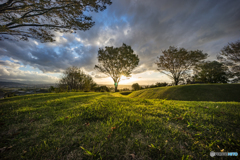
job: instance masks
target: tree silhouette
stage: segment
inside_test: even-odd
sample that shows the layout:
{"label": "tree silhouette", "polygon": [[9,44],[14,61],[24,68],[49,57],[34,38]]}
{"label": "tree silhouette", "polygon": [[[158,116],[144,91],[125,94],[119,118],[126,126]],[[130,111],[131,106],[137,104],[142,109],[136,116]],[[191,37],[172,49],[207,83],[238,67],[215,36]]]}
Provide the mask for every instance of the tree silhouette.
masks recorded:
{"label": "tree silhouette", "polygon": [[234,77],[232,80],[232,82],[239,82],[240,80],[240,40],[238,40],[238,41],[234,43],[230,43],[221,50],[221,52],[217,55],[217,59],[221,62],[226,66],[227,66],[232,73]]}
{"label": "tree silhouette", "polygon": [[62,77],[59,82],[58,85],[59,88],[61,89],[74,90],[81,90],[88,91],[92,89],[97,85],[93,80],[91,76],[84,73],[80,68],[73,66],[68,68],[67,68],[63,73]]}
{"label": "tree silhouette", "polygon": [[132,89],[136,91],[136,90],[140,90],[141,88],[141,87],[138,83],[134,83],[133,85],[132,83]]}
{"label": "tree silhouette", "polygon": [[56,41],[52,38],[54,37],[53,31],[68,32],[72,33],[76,30],[87,30],[91,28],[94,24],[91,17],[84,15],[84,11],[96,11],[94,12],[102,11],[107,7],[105,6],[111,4],[111,0],[7,0],[7,2],[0,4],[0,23],[1,21],[0,30],[0,40],[7,39],[13,39],[8,36],[14,36],[14,39],[27,40],[30,38],[38,39],[42,42],[51,42]]}
{"label": "tree silhouette", "polygon": [[228,82],[228,78],[232,75],[229,72],[228,68],[221,63],[220,63],[216,61],[208,61],[197,65],[194,69],[195,74],[194,76],[194,80],[196,81],[200,81],[206,83],[226,83]]}
{"label": "tree silhouette", "polygon": [[121,78],[121,76],[124,76],[129,77],[133,69],[138,65],[139,61],[139,59],[137,55],[132,52],[134,52],[131,47],[132,46],[127,46],[124,42],[122,46],[117,48],[109,47],[106,46],[105,49],[99,49],[98,54],[98,61],[100,63],[93,68],[109,76],[113,79],[115,87],[115,92],[117,92],[117,90],[118,84]]}
{"label": "tree silhouette", "polygon": [[203,60],[207,58],[207,54],[199,50],[191,51],[187,51],[187,50],[183,48],[179,48],[179,49],[173,46],[170,46],[168,50],[166,50],[162,51],[163,55],[161,55],[155,63],[156,65],[157,63],[158,68],[157,70],[171,78],[177,86],[179,82],[184,75],[188,74],[189,71],[197,64]]}

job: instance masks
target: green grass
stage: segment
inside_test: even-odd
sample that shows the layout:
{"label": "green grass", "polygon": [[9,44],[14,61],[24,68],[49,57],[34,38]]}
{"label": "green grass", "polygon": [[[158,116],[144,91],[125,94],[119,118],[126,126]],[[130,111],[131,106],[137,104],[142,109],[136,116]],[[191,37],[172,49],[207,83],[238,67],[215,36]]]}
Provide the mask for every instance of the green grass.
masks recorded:
{"label": "green grass", "polygon": [[193,85],[184,85],[176,86],[162,87],[146,89],[136,91],[128,95],[129,97],[133,98],[137,98],[158,99],[178,100],[189,101],[233,101],[240,102],[240,84],[197,84]]}
{"label": "green grass", "polygon": [[215,102],[193,101],[182,101],[151,99],[144,99],[130,98],[126,95],[122,95],[119,93],[90,93],[73,92],[71,93],[55,93],[30,95],[14,97],[0,100],[0,159],[84,159],[101,159],[105,160],[118,159],[145,159],[149,160],[162,159],[170,160],[183,159],[200,159],[204,160],[211,159],[210,155],[210,151],[221,152],[219,151],[234,152],[239,152],[240,144],[240,102]]}

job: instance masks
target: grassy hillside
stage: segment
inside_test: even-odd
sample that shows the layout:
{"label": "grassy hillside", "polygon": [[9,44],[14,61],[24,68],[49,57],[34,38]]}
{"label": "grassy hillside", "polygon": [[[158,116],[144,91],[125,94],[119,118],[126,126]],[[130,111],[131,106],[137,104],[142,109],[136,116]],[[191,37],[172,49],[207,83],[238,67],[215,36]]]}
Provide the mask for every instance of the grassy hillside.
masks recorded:
{"label": "grassy hillside", "polygon": [[139,91],[132,92],[131,94],[127,95],[132,98],[137,98],[158,99],[178,100],[191,101],[235,101],[240,102],[240,84],[198,84],[194,85],[183,85],[179,86],[161,87],[148,89],[144,89]]}
{"label": "grassy hillside", "polygon": [[116,97],[115,94],[105,93],[77,93],[41,94],[14,97],[0,100],[0,159],[85,159],[102,159],[106,160],[119,159],[162,159],[170,160],[183,159],[212,159],[210,156],[210,151],[221,152],[219,151],[234,152],[239,151],[240,145],[239,129],[240,121],[240,102],[226,102],[178,101],[154,99],[145,100],[126,97]]}

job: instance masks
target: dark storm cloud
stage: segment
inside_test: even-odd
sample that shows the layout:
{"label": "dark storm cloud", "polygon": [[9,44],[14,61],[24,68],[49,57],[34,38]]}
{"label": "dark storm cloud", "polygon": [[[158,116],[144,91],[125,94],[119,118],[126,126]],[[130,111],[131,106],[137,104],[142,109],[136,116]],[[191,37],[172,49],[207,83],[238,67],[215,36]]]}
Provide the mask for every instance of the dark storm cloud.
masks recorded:
{"label": "dark storm cloud", "polygon": [[[18,60],[25,65],[29,65],[35,68],[37,68],[43,71],[44,72],[60,72],[60,71],[65,69],[70,66],[74,65],[76,66],[83,67],[88,70],[93,69],[92,63],[95,58],[96,60],[95,56],[93,59],[93,53],[94,55],[97,51],[97,47],[91,46],[92,47],[78,46],[73,49],[64,42],[60,42],[56,45],[52,44],[50,45],[46,45],[45,44],[43,48],[36,47],[38,46],[33,42],[19,42],[15,43],[14,47],[13,48],[13,44],[8,42],[9,41],[4,41],[2,42],[1,42],[3,51],[2,49],[1,55],[3,55],[11,57]],[[0,64],[4,65],[3,62]]]}
{"label": "dark storm cloud", "polygon": [[[106,45],[120,46],[123,42],[131,46],[139,56],[140,60],[140,66],[145,64],[146,70],[141,71],[151,70],[155,70],[157,66],[153,63],[161,53],[162,50],[166,49],[171,45],[179,47],[183,47],[190,50],[200,49],[209,54],[211,59],[216,58],[216,54],[230,41],[235,41],[239,38],[240,32],[240,23],[239,19],[240,15],[240,2],[236,0],[234,1],[175,1],[159,1],[155,0],[147,1],[140,0],[134,1],[123,0],[121,1],[114,1],[112,6],[108,8],[107,12],[99,24],[104,24],[108,26],[108,31],[103,30],[101,27],[96,27],[93,32],[79,32],[79,36],[84,38],[85,40],[94,42],[99,41]],[[93,18],[100,19],[102,15],[98,14],[94,14]]]}
{"label": "dark storm cloud", "polygon": [[53,43],[40,44],[41,48],[38,47],[37,42],[32,41],[24,42],[0,41],[0,55],[4,55],[18,60],[25,65],[29,65],[33,67],[38,68],[44,72],[58,72],[72,65],[83,67],[88,71],[93,71],[94,64],[97,64],[97,52],[99,47],[110,46],[118,47],[125,43],[132,46],[136,54],[138,54],[140,59],[139,67],[134,70],[133,74],[141,73],[150,70],[156,70],[156,66],[154,62],[161,53],[161,50],[167,49],[171,45],[182,47],[189,49],[199,49],[206,53],[210,54],[210,58],[214,59],[216,55],[228,42],[235,41],[239,38],[240,32],[240,23],[239,19],[240,15],[240,0],[208,0],[194,1],[190,0],[181,1],[177,0],[173,1],[147,0],[120,0],[122,1],[113,0],[113,4],[107,8],[104,12],[95,13],[91,13],[96,24],[88,31],[78,31],[77,34],[57,34],[57,41]]}

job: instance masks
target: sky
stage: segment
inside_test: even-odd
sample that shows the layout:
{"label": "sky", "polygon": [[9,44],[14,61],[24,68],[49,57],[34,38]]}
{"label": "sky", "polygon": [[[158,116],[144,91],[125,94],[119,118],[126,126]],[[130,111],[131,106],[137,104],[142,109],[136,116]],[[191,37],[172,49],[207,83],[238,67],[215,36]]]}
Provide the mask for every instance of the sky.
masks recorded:
{"label": "sky", "polygon": [[106,10],[97,13],[93,12],[89,12],[95,24],[90,30],[84,31],[78,31],[74,34],[69,34],[55,33],[56,42],[42,43],[37,40],[31,39],[28,41],[12,41],[8,40],[0,41],[0,81],[5,81],[29,83],[56,83],[61,77],[62,73],[66,68],[74,65],[80,67],[87,74],[91,75],[96,83],[101,84],[113,84],[113,80],[105,75],[95,70],[94,67],[98,63],[97,59],[98,49],[107,46],[119,47],[124,43],[131,46],[140,59],[139,65],[134,69],[130,78],[123,77],[118,85],[130,85],[137,82],[141,85],[149,85],[158,82],[169,82],[173,81],[161,73],[157,69],[157,65],[154,63],[164,50],[169,48],[169,46],[182,47],[188,50],[201,50],[209,55],[208,60],[215,60],[220,50],[230,42],[235,42],[240,39],[240,0],[234,0],[170,0],[112,0],[112,5],[108,6]]}

